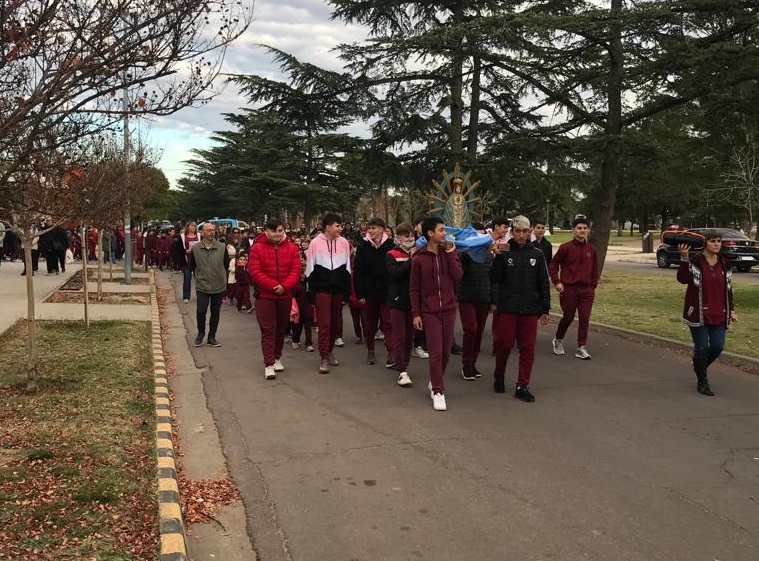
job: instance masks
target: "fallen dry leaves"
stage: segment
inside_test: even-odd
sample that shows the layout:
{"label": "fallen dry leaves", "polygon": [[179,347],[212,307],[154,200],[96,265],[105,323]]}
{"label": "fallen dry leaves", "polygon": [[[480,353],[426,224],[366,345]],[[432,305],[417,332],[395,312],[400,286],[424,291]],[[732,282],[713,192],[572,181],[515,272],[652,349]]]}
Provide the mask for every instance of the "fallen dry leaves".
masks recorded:
{"label": "fallen dry leaves", "polygon": [[[195,523],[203,523],[216,520],[215,516],[222,507],[241,499],[241,494],[234,481],[227,477],[221,479],[207,480],[188,479],[184,473],[181,460],[183,454],[176,424],[176,411],[174,405],[175,394],[170,389],[169,398],[171,406],[172,432],[172,438],[178,473],[178,480],[184,524],[188,526]],[[169,304],[169,294],[172,289],[164,288],[157,288],[156,294],[161,324],[161,335],[164,348],[166,348],[166,340],[169,330],[165,312],[166,308]],[[171,378],[176,375],[176,365],[171,353],[164,351],[164,358],[167,370],[167,377]]]}

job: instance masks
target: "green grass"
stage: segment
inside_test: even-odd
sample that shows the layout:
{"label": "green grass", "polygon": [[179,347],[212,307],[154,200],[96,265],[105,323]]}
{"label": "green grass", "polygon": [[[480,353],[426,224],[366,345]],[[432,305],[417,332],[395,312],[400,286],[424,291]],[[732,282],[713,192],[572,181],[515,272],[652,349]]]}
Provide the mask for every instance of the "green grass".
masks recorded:
{"label": "green grass", "polygon": [[38,322],[39,391],[33,394],[25,393],[26,322],[20,322],[0,338],[0,352],[4,366],[0,374],[0,417],[3,429],[0,445],[0,559],[86,559],[141,560],[155,559],[158,548],[155,489],[153,381],[150,324],[143,323],[109,322],[95,323],[89,328],[78,322]]}
{"label": "green grass", "polygon": [[[623,232],[623,236],[617,236],[615,231],[613,231],[609,241],[609,245],[620,245],[641,244],[642,240],[642,235],[636,231],[631,237],[629,231]],[[554,246],[555,249],[560,244],[572,239],[572,234],[571,230],[564,230],[560,231],[557,231],[552,235],[547,238]],[[658,244],[660,235],[658,231],[651,234],[654,236],[654,248]]]}
{"label": "green grass", "polygon": [[[681,322],[685,286],[678,283],[673,272],[672,277],[617,271],[605,270],[598,288],[592,314],[593,321],[691,343],[689,329]],[[753,284],[734,285],[734,297],[739,321],[732,325],[727,337],[726,350],[738,354],[759,359],[758,331],[759,319],[759,291]]]}

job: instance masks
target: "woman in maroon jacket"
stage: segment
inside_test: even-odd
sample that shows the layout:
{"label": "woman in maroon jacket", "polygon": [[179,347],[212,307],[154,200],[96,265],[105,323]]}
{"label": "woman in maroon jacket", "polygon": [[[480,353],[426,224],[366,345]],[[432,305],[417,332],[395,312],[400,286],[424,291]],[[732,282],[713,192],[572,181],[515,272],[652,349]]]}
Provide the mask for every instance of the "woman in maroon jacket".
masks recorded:
{"label": "woman in maroon jacket", "polygon": [[265,367],[265,379],[275,379],[276,373],[284,370],[281,360],[286,330],[289,322],[293,289],[298,285],[301,272],[301,263],[299,251],[295,244],[287,238],[282,220],[272,219],[265,224],[265,232],[258,236],[251,248],[248,266],[251,278],[254,285],[257,299],[255,307],[255,311],[261,332],[261,344]]}
{"label": "woman in maroon jacket", "polygon": [[732,321],[737,321],[737,316],[733,310],[732,275],[732,266],[728,259],[721,255],[722,240],[718,230],[707,230],[705,234],[704,252],[689,256],[690,245],[682,244],[678,246],[681,260],[677,273],[677,281],[687,285],[684,302],[683,321],[689,326],[694,344],[692,359],[694,371],[697,378],[697,391],[703,395],[713,396],[707,373],[708,366],[718,358],[724,347],[726,329]]}
{"label": "woman in maroon jacket", "polygon": [[443,219],[435,217],[426,219],[422,225],[422,232],[428,244],[416,254],[412,260],[410,282],[410,295],[414,329],[424,329],[428,345],[430,382],[429,387],[434,410],[445,411],[447,407],[444,392],[444,376],[453,343],[457,307],[455,296],[456,288],[464,273],[454,243],[446,241]]}

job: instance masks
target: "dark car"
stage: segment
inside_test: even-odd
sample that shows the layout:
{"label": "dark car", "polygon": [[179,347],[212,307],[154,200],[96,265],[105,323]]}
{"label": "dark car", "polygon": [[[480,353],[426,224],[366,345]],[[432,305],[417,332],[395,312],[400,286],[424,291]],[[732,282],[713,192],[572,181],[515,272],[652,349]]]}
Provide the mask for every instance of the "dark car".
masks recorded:
{"label": "dark car", "polygon": [[[722,252],[731,262],[736,269],[741,272],[748,272],[752,266],[759,265],[759,242],[752,240],[738,230],[726,228],[689,228],[689,232],[703,233],[708,230],[716,230],[723,237]],[[666,268],[673,264],[679,264],[680,258],[677,246],[662,244],[657,248],[657,265],[662,268]],[[701,250],[692,250],[691,253],[696,253]]]}

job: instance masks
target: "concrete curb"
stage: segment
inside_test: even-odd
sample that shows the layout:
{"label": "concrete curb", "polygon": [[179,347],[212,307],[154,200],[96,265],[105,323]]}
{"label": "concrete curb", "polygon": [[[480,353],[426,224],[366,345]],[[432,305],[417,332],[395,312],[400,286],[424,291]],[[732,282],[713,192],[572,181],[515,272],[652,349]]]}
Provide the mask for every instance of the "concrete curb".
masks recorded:
{"label": "concrete curb", "polygon": [[156,433],[158,499],[160,543],[160,561],[187,561],[186,540],[181,508],[174,448],[172,440],[172,426],[166,363],[164,358],[159,313],[154,278],[151,274],[151,301],[152,347],[155,381]]}

